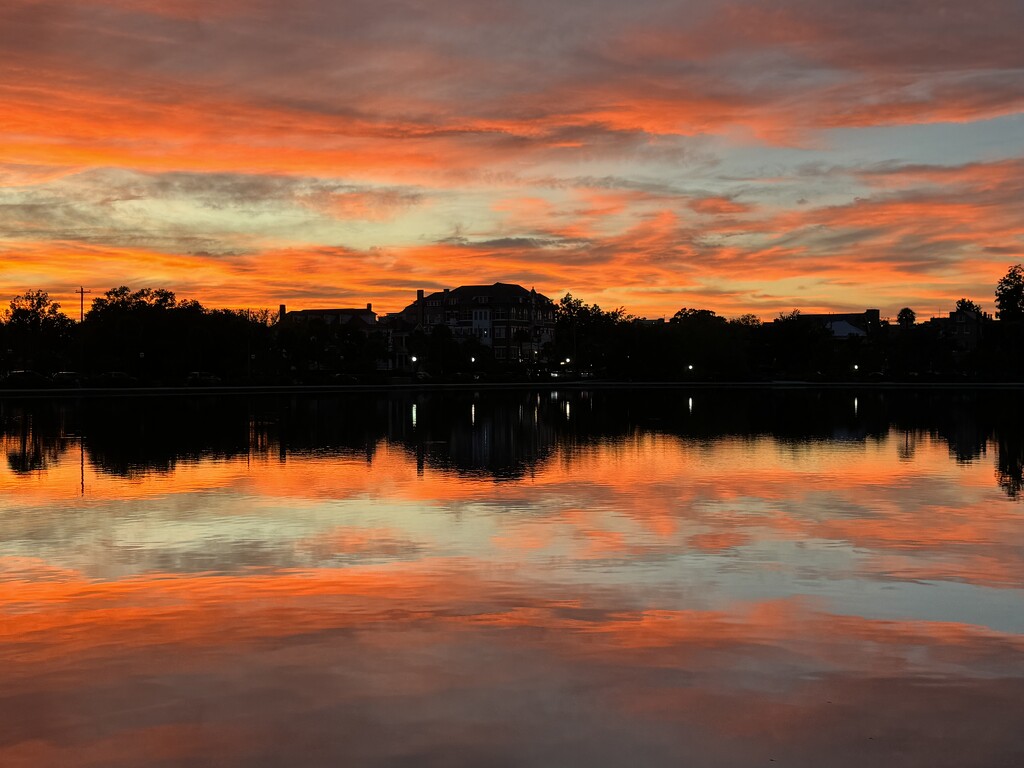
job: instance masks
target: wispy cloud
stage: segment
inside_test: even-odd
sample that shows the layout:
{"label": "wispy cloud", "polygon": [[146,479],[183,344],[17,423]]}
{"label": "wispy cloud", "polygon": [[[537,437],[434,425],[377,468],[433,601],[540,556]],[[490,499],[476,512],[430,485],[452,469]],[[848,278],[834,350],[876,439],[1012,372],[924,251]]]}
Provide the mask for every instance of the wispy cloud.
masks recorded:
{"label": "wispy cloud", "polygon": [[[120,284],[128,275],[194,289],[207,301],[235,299],[238,284],[258,295],[341,297],[336,254],[344,254],[344,279],[394,309],[403,301],[388,279],[440,284],[490,279],[535,280],[549,293],[570,289],[643,312],[671,313],[673,301],[712,305],[721,311],[774,311],[766,302],[800,305],[918,304],[922,312],[939,311],[952,294],[972,291],[984,301],[1007,262],[1022,258],[1020,114],[1024,113],[1024,55],[1018,40],[1024,9],[1016,0],[985,0],[971,6],[913,0],[907,3],[722,0],[561,3],[448,0],[443,3],[234,0],[223,2],[8,0],[0,10],[0,250],[5,263],[29,259],[16,273],[49,288],[69,275],[59,254],[89,248],[94,279]],[[961,139],[930,151],[891,144],[854,158],[844,151],[837,128],[870,136],[883,126],[919,126],[962,123]],[[967,141],[973,123],[1005,120],[1004,139],[982,153]],[[204,278],[168,266],[174,257],[204,260]],[[307,265],[276,282],[277,258]],[[0,290],[22,288],[7,272]]]}

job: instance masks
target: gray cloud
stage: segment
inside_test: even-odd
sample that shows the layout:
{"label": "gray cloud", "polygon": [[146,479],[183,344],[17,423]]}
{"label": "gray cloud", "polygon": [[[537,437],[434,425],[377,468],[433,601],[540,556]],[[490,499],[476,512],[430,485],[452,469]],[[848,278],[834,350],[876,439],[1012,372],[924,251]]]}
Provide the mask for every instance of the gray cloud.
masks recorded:
{"label": "gray cloud", "polygon": [[[349,218],[344,206],[354,204],[359,218],[417,205],[424,199],[422,191],[410,188],[376,187],[319,179],[282,176],[175,172],[156,174],[113,169],[95,169],[38,184],[0,187],[0,230],[26,240],[74,241],[115,246],[131,246],[209,255],[237,253],[240,243],[251,241],[268,228],[279,228],[276,218],[284,214],[299,224],[321,218]],[[232,215],[230,220],[175,213],[176,206]]]}
{"label": "gray cloud", "polygon": [[[603,131],[614,137],[617,130],[586,114],[621,108],[621,100],[648,97],[685,103],[697,97],[711,123],[761,120],[763,110],[820,124],[858,120],[872,109],[880,120],[915,120],[915,115],[950,109],[981,113],[1023,104],[1024,56],[1016,31],[1024,27],[1024,6],[1014,0],[986,0],[973,4],[914,0],[896,5],[878,0],[858,3],[786,0],[768,6],[755,2],[638,0],[625,6],[616,2],[484,2],[465,0],[431,3],[306,0],[285,5],[267,0],[197,6],[179,14],[158,4],[9,0],[0,12],[0,61],[107,87],[115,77],[119,90],[173,106],[185,85],[193,97],[223,98],[295,113],[349,118],[383,138],[446,137],[463,134],[502,136],[509,121],[561,121],[561,131],[592,144]],[[466,126],[473,118],[493,123]]]}

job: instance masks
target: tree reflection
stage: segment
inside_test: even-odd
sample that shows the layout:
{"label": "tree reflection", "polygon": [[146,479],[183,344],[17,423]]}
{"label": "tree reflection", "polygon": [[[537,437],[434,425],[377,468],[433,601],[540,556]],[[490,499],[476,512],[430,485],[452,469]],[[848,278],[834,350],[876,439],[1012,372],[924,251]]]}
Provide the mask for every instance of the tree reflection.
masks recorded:
{"label": "tree reflection", "polygon": [[1020,499],[1022,489],[1024,489],[1024,441],[1019,431],[1004,432],[999,436],[997,444],[996,467],[996,478],[999,485],[1008,496],[1013,499]]}
{"label": "tree reflection", "polygon": [[45,403],[40,407],[27,410],[0,400],[0,425],[3,444],[11,471],[19,475],[30,474],[43,471],[58,462],[67,447],[67,441],[64,436],[62,409],[53,407],[53,403]]}
{"label": "tree reflection", "polygon": [[9,467],[17,474],[29,474],[45,470],[59,459],[64,450],[64,446],[60,442],[43,440],[30,433],[25,432],[17,439],[5,439]]}
{"label": "tree reflection", "polygon": [[100,472],[126,478],[172,472],[179,463],[263,455],[287,462],[289,455],[327,454],[359,457],[371,463],[384,441],[415,455],[419,469],[489,476],[497,480],[523,478],[560,451],[647,434],[667,434],[686,440],[712,441],[725,437],[767,437],[797,447],[811,441],[862,442],[892,439],[895,449],[894,460],[913,462],[920,434],[945,441],[955,462],[973,463],[994,446],[997,483],[1010,498],[1022,498],[1024,454],[1024,411],[1011,393],[927,390],[740,389],[736,390],[653,388],[637,390],[413,390],[387,393],[359,392],[327,395],[199,396],[0,401],[0,427],[11,470],[18,474],[45,471],[81,436],[90,465]]}

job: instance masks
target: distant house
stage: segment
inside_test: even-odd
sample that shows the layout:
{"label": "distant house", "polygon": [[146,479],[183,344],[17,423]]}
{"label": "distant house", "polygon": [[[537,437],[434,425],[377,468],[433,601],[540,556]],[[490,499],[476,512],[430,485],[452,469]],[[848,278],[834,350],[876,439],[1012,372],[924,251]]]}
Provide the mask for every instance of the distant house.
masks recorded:
{"label": "distant house", "polygon": [[819,324],[830,332],[833,338],[839,339],[862,338],[873,334],[881,327],[880,310],[876,309],[867,309],[862,313],[836,313],[808,314],[802,313],[798,315],[800,320]]}
{"label": "distant house", "polygon": [[950,341],[957,350],[964,351],[971,351],[976,349],[984,335],[986,324],[992,320],[991,316],[987,313],[964,309],[956,309],[944,318],[934,318],[928,322],[937,326],[942,337]]}
{"label": "distant house", "polygon": [[340,326],[354,324],[361,330],[370,330],[376,325],[377,319],[376,313],[372,309],[372,303],[367,303],[364,308],[336,308],[308,309],[286,312],[283,304],[280,309],[280,316],[282,321],[288,323],[302,323],[321,322],[327,325]]}
{"label": "distant house", "polygon": [[445,326],[456,340],[476,339],[480,344],[491,348],[497,361],[511,362],[537,360],[544,345],[554,341],[555,305],[548,297],[518,285],[498,282],[491,285],[468,285],[427,294],[422,290],[418,291],[416,300],[398,314],[401,320],[418,328],[425,333],[430,333],[438,326]]}

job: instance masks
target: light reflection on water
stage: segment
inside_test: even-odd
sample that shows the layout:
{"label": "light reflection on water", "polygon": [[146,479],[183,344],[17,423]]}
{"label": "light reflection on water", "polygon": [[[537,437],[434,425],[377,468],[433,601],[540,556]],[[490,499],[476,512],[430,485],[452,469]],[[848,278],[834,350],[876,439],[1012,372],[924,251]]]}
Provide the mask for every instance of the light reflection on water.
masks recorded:
{"label": "light reflection on water", "polygon": [[0,766],[634,765],[987,766],[1024,764],[1018,711],[1024,685],[1024,509],[1019,499],[1023,429],[1012,399],[955,395],[864,395],[792,393],[445,393],[363,397],[0,404],[6,462],[0,473]]}

